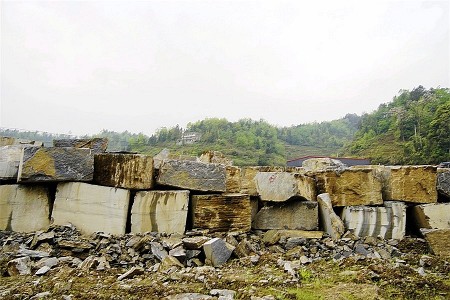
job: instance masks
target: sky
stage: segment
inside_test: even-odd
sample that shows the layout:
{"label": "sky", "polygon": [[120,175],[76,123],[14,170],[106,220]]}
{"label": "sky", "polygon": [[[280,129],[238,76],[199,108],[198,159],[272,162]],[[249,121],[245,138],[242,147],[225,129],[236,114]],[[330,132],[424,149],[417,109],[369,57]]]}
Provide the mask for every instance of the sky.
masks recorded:
{"label": "sky", "polygon": [[263,119],[274,125],[287,126],[337,119],[349,113],[373,112],[381,103],[389,102],[402,89],[412,89],[420,85],[427,87],[450,87],[450,1],[352,1],[348,0],[320,1],[25,1],[5,1],[1,0],[1,72],[0,127],[81,135],[98,133],[103,129],[151,134],[161,127],[186,126],[190,122],[216,117],[234,121],[244,118]]}

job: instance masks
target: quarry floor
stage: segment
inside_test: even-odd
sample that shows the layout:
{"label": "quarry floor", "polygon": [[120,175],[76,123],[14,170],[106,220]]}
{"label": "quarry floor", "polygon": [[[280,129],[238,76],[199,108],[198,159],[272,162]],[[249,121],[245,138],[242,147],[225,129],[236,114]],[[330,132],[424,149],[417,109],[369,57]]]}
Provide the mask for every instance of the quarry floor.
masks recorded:
{"label": "quarry floor", "polygon": [[0,277],[0,299],[161,299],[172,295],[168,299],[181,299],[173,296],[182,293],[197,293],[208,295],[212,289],[228,289],[236,292],[234,299],[413,299],[450,299],[450,264],[437,256],[432,256],[421,271],[419,261],[426,250],[407,244],[402,246],[404,251],[409,250],[408,254],[401,262],[371,259],[356,260],[350,257],[339,261],[327,260],[319,260],[303,266],[293,274],[286,271],[276,262],[281,258],[279,254],[266,254],[255,264],[237,259],[231,260],[220,268],[204,267],[178,270],[171,273],[155,271],[119,281],[118,276],[127,270],[114,267],[104,271],[85,271],[65,266],[53,269],[43,276],[24,276]]}

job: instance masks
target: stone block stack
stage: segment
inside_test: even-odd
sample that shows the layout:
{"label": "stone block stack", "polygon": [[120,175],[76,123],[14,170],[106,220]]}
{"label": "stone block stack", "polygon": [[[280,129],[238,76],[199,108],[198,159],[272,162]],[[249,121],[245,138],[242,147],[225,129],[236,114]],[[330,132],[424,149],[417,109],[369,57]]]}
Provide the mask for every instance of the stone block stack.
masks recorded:
{"label": "stone block stack", "polygon": [[[121,235],[126,233],[141,234],[152,232],[171,234],[184,234],[187,229],[193,232],[234,232],[238,234],[255,230],[267,231],[267,241],[276,238],[292,239],[291,243],[303,237],[322,235],[321,229],[333,240],[339,240],[348,230],[358,237],[379,237],[387,239],[402,239],[406,233],[407,213],[438,253],[444,255],[447,248],[450,225],[450,205],[441,201],[450,201],[449,169],[437,169],[432,166],[368,166],[348,167],[336,160],[324,159],[305,161],[305,168],[270,167],[266,166],[240,168],[235,166],[219,152],[211,151],[204,153],[200,159],[176,157],[165,151],[154,157],[138,154],[105,152],[108,142],[104,139],[55,140],[52,148],[30,142],[16,143],[8,139],[1,139],[0,158],[0,230],[32,231],[45,229],[52,222],[57,225],[73,224],[86,235],[99,231],[107,234]],[[204,252],[213,255],[218,248],[221,255],[234,250],[240,257],[252,252],[245,241],[237,245],[231,237],[224,245],[221,240],[205,245]],[[161,254],[169,266],[174,260],[185,261],[190,254],[174,247],[173,253]],[[208,258],[214,266],[222,263],[215,258]],[[151,241],[142,241],[142,247],[151,247]],[[200,252],[200,248],[187,250]]]}

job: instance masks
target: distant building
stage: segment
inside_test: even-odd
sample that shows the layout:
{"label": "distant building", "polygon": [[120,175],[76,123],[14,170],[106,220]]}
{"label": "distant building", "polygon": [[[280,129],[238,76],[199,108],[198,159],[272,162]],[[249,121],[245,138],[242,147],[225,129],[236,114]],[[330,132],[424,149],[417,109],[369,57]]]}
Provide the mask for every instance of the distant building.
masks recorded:
{"label": "distant building", "polygon": [[328,158],[340,160],[340,161],[348,166],[363,165],[370,165],[371,163],[370,159],[354,158],[339,157],[323,156],[304,156],[295,159],[289,160],[287,162],[287,166],[294,167],[301,167],[303,162],[304,161],[308,159],[315,158]]}
{"label": "distant building", "polygon": [[196,132],[184,132],[182,135],[181,139],[176,143],[179,145],[183,145],[196,143],[196,142],[200,141],[201,137],[201,134]]}

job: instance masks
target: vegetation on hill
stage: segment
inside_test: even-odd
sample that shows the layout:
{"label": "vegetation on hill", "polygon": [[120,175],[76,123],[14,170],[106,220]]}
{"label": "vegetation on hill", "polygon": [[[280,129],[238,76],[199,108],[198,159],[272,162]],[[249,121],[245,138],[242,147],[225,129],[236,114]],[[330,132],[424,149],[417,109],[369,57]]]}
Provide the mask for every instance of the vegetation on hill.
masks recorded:
{"label": "vegetation on hill", "polygon": [[[210,118],[188,124],[186,130],[177,125],[170,128],[161,128],[149,137],[141,133],[137,134],[126,131],[121,133],[105,130],[93,136],[109,138],[109,151],[128,151],[155,155],[166,147],[173,153],[179,155],[197,156],[208,149],[220,151],[233,160],[236,165],[286,165],[286,160],[308,155],[350,156],[371,158],[373,163],[390,164],[434,164],[444,161],[450,161],[450,90],[445,88],[427,89],[420,86],[410,91],[404,89],[388,103],[380,105],[376,111],[359,116],[355,114],[348,114],[343,118],[331,121],[298,125],[287,127],[276,127],[263,120],[242,119],[234,123],[222,118]],[[53,138],[69,138],[65,135],[55,135],[39,132],[26,132],[8,129],[0,129],[0,135],[44,141],[48,146]],[[198,133],[199,140],[191,144],[182,142],[182,136],[188,133]]]}
{"label": "vegetation on hill", "polygon": [[426,89],[420,86],[410,91],[402,89],[399,94],[393,98],[393,101],[386,104],[381,104],[377,110],[369,114],[363,114],[361,121],[360,128],[352,142],[346,146],[343,153],[347,155],[371,158],[373,163],[390,164],[436,164],[442,161],[450,161],[450,91],[446,88]]}

